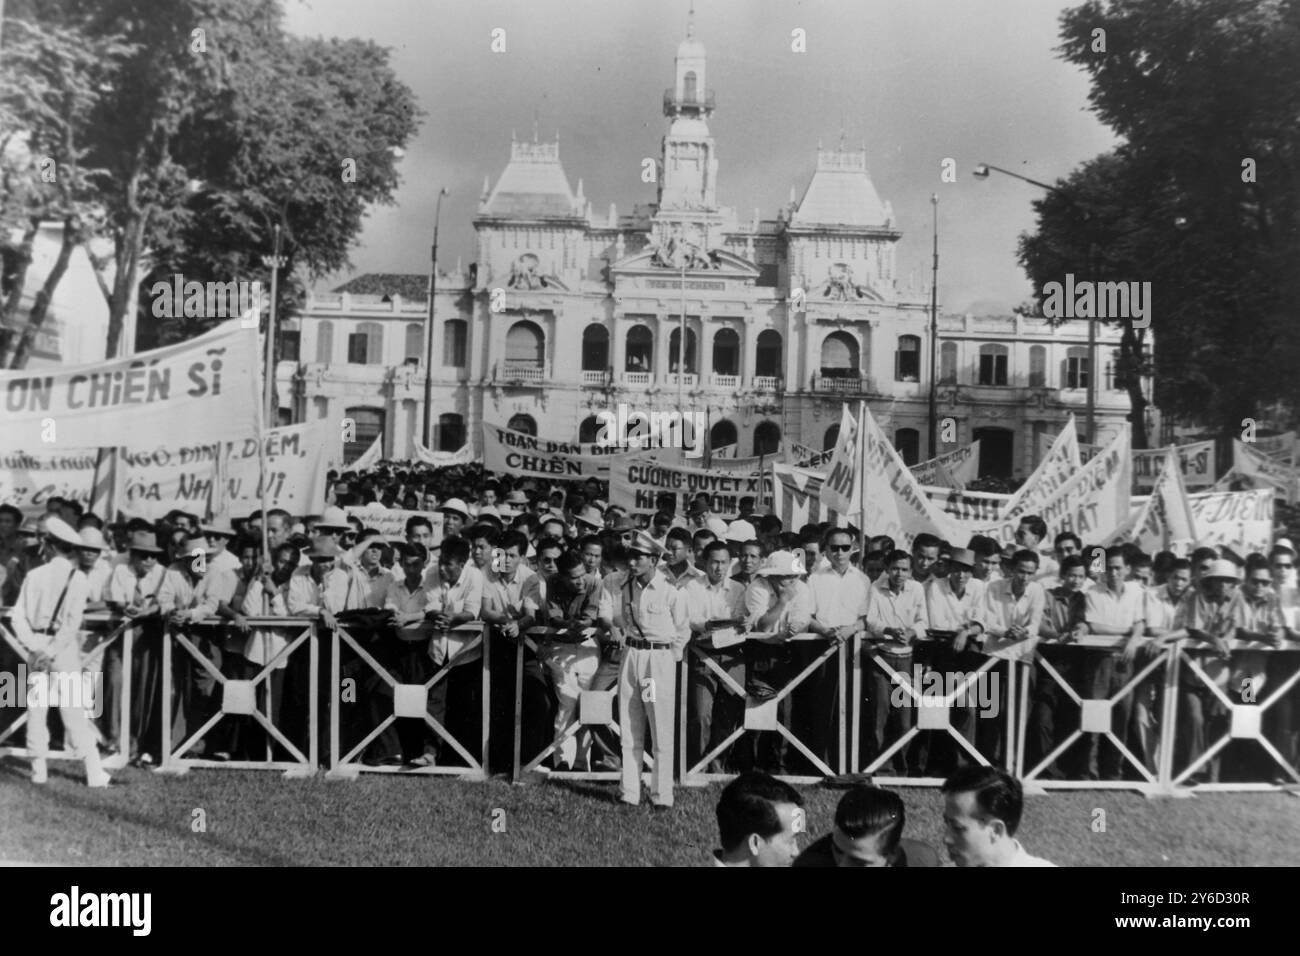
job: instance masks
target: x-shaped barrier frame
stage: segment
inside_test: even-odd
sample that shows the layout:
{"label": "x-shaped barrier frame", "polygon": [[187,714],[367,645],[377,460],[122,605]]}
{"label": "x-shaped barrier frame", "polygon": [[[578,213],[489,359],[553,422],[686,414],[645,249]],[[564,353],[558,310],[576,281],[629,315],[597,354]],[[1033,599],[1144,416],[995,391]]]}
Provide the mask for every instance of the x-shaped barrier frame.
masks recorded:
{"label": "x-shaped barrier frame", "polygon": [[[535,777],[580,780],[616,781],[621,777],[620,771],[554,771],[540,765],[550,756],[562,747],[567,740],[589,727],[604,726],[621,737],[621,727],[612,715],[618,694],[617,686],[604,690],[581,690],[574,718],[547,746],[526,764],[522,764],[523,678],[526,650],[530,650],[540,659],[539,639],[547,634],[549,629],[545,627],[533,627],[517,643],[515,674],[515,699],[513,753],[513,780],[524,783],[530,775]],[[643,761],[643,771],[653,772],[653,756],[647,746]]]}
{"label": "x-shaped barrier frame", "polygon": [[[121,697],[115,702],[119,709],[119,753],[101,760],[105,769],[117,769],[126,765],[129,758],[131,742],[130,721],[131,673],[136,627],[133,619],[126,618],[118,621],[109,635],[82,657],[81,667],[84,674],[91,665],[101,661],[110,647],[120,640],[123,648],[123,679]],[[29,715],[25,712],[0,731],[0,756],[36,757],[28,747],[8,746],[3,743],[27,723]],[[18,655],[24,665],[29,665],[31,655],[18,641],[6,620],[0,620],[0,636]],[[44,755],[46,759],[65,760],[80,760],[76,752],[65,748],[57,751],[49,751]],[[86,623],[112,623],[117,617],[106,613],[89,612],[83,617]],[[26,686],[22,690],[26,701]]]}
{"label": "x-shaped barrier frame", "polygon": [[[339,625],[333,630],[331,662],[330,777],[351,779],[362,773],[398,773],[409,776],[455,775],[470,780],[486,780],[489,743],[490,669],[489,642],[485,640],[486,631],[483,622],[471,622],[451,629],[449,633],[471,634],[476,635],[427,681],[417,684],[403,684],[367,651],[350,632],[346,625]],[[449,678],[456,660],[469,654],[477,648],[481,648],[482,713],[481,756],[478,760],[458,742],[446,727],[428,713],[428,693],[436,684]],[[343,643],[352,648],[362,660],[392,691],[393,711],[358,744],[345,754],[340,755],[342,690],[340,653]],[[440,766],[412,768],[364,765],[357,757],[399,717],[419,718],[466,761],[468,767],[450,767]]]}
{"label": "x-shaped barrier frame", "polygon": [[[181,627],[169,623],[165,629],[163,644],[163,684],[162,761],[159,772],[183,774],[194,768],[284,770],[287,777],[306,777],[316,774],[318,762],[318,693],[319,649],[315,621],[308,619],[288,619],[280,617],[247,617],[249,627],[256,630],[299,629],[299,633],[265,663],[253,679],[237,679],[224,676],[210,658],[199,649]],[[309,668],[308,709],[309,723],[308,753],[304,755],[270,720],[273,705],[270,677],[279,661],[286,658],[305,642],[309,645]],[[217,682],[222,694],[220,709],[173,750],[172,745],[172,713],[175,675],[173,669],[173,643],[177,644]],[[221,760],[184,757],[186,753],[227,715],[252,717],[267,733],[267,760]],[[271,760],[270,739],[279,743],[294,759],[285,761]],[[265,683],[265,713],[258,710],[256,700],[257,684]],[[219,618],[209,618],[195,626],[212,627],[228,623]]]}
{"label": "x-shaped barrier frame", "polygon": [[[773,647],[785,647],[804,642],[827,642],[826,647],[769,700],[760,700],[749,695],[746,689],[722,668],[704,648],[688,642],[680,669],[679,683],[682,689],[679,719],[680,762],[679,773],[681,785],[700,786],[712,780],[725,780],[735,775],[708,772],[705,768],[748,731],[774,731],[780,734],[812,763],[826,778],[837,774],[779,719],[780,704],[830,658],[837,657],[838,715],[839,728],[837,760],[841,773],[845,762],[844,732],[846,720],[844,668],[842,662],[843,648],[848,642],[829,641],[821,635],[805,631],[783,642],[762,642]],[[743,723],[705,754],[692,766],[688,766],[689,727],[687,717],[690,671],[687,657],[692,653],[722,682],[719,690],[741,698],[746,703]],[[800,775],[781,775],[780,779],[792,782],[819,782],[823,777]],[[738,649],[744,645],[733,645]]]}
{"label": "x-shaped barrier frame", "polygon": [[[855,704],[852,726],[852,763],[856,773],[872,774],[902,749],[923,730],[944,730],[980,765],[989,766],[991,762],[952,725],[951,714],[956,699],[966,693],[967,689],[1004,659],[988,655],[975,671],[969,673],[948,693],[941,695],[925,695],[917,691],[906,677],[889,665],[878,647],[871,652],[871,662],[910,698],[908,705],[917,707],[917,718],[913,725],[865,767],[861,767],[861,733],[862,715],[858,710],[862,702],[862,649],[865,642],[863,631],[853,637],[853,697]],[[1008,677],[1005,751],[1009,759],[1015,738],[1015,708],[1017,673],[1013,662],[1008,661]],[[883,776],[875,778],[879,782],[924,786],[937,786],[943,783],[941,778]],[[927,640],[913,645],[913,654],[918,646],[940,646],[935,642]]]}
{"label": "x-shaped barrier frame", "polygon": [[[1204,752],[1175,777],[1173,772],[1172,735],[1165,746],[1167,759],[1165,777],[1170,789],[1180,786],[1236,739],[1255,740],[1295,783],[1281,786],[1274,783],[1204,783],[1191,785],[1198,791],[1269,791],[1287,789],[1300,796],[1300,768],[1289,763],[1263,732],[1264,714],[1300,682],[1300,647],[1291,642],[1279,648],[1259,642],[1234,641],[1229,642],[1230,652],[1261,651],[1271,654],[1294,655],[1296,666],[1292,673],[1262,702],[1251,704],[1233,702],[1207,673],[1189,651],[1207,644],[1179,642],[1179,646],[1170,648],[1172,657],[1170,670],[1173,675],[1174,693],[1167,695],[1173,698],[1179,689],[1176,679],[1178,670],[1184,665],[1213,693],[1231,716],[1227,732],[1207,745]],[[1170,703],[1175,710],[1178,702],[1174,700]]]}

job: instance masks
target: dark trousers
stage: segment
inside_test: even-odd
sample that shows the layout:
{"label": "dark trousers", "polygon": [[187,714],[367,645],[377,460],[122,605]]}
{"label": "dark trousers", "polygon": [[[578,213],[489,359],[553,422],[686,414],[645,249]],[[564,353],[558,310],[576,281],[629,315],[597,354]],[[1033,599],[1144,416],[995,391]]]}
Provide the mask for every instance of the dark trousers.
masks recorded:
{"label": "dark trousers", "polygon": [[131,708],[133,756],[148,754],[156,759],[161,757],[162,717],[161,680],[163,627],[160,617],[152,617],[144,620],[136,638],[132,663],[132,704]]}
{"label": "dark trousers", "polygon": [[[1026,756],[1030,768],[1034,768],[1058,746],[1068,731],[1063,729],[1078,725],[1079,708],[1057,680],[1036,664],[1029,670],[1031,711],[1026,743]],[[1038,652],[1072,688],[1078,687],[1077,663],[1073,656],[1076,652],[1053,646],[1041,646]],[[1066,774],[1064,754],[1039,774],[1046,779],[1065,779]]]}
{"label": "dark trousers", "polygon": [[[862,650],[862,668],[865,673],[865,691],[862,705],[866,720],[861,767],[868,766],[878,758],[890,745],[913,727],[915,722],[915,703],[872,659],[876,652],[868,643]],[[914,659],[912,654],[897,655],[880,652],[879,656],[910,685],[912,681]],[[909,773],[908,746],[894,753],[876,772],[903,774]],[[895,706],[894,699],[896,695],[902,706]]]}
{"label": "dark trousers", "polygon": [[[688,651],[689,660],[688,733],[687,760],[692,767],[744,723],[745,698],[735,693],[694,651]],[[739,649],[702,651],[744,689],[745,683],[745,660]],[[722,773],[731,762],[725,752],[712,760],[708,770]]]}
{"label": "dark trousers", "polygon": [[[229,742],[232,754],[238,759],[255,760],[273,759],[278,760],[288,759],[288,755],[280,744],[251,716],[229,716],[222,719],[234,723]],[[256,707],[278,729],[283,733],[281,719],[285,689],[287,668],[274,669],[256,688]],[[243,680],[253,680],[264,666],[241,657],[239,661]]]}
{"label": "dark trousers", "polygon": [[[949,718],[952,729],[978,750],[989,763],[997,766],[1001,759],[1000,746],[1006,718],[1005,692],[1000,663],[969,682],[965,689],[957,694],[951,706]],[[920,732],[912,748],[914,768],[930,776],[948,777],[955,770],[977,762],[965,747],[958,743],[949,730]],[[968,649],[956,653],[949,642],[945,641],[915,648],[915,663],[926,664],[943,678],[941,685],[943,693],[957,686],[958,675],[966,677],[973,674],[988,661],[987,655]],[[996,715],[981,715],[980,707],[991,682],[997,693]]]}
{"label": "dark trousers", "polygon": [[[1084,665],[1089,699],[1100,699],[1112,697],[1132,678],[1132,665],[1121,657],[1118,652],[1090,654]],[[1110,740],[1097,733],[1088,733],[1087,772],[1090,779],[1118,779],[1127,760]],[[1111,709],[1112,732],[1126,747],[1134,696],[1130,692],[1114,702]]]}
{"label": "dark trousers", "polygon": [[[777,775],[787,773],[786,760],[789,747],[786,738],[777,731],[756,731],[739,741],[736,756],[738,767],[743,770],[755,769]],[[778,692],[789,681],[792,659],[790,647],[782,645],[763,645],[748,641],[743,647],[747,683],[756,678]],[[792,706],[791,695],[786,695],[778,706],[778,720],[789,728],[791,722]]]}
{"label": "dark trousers", "polygon": [[[794,732],[809,750],[833,770],[837,770],[839,729],[838,717],[839,695],[839,677],[842,661],[838,652],[821,663],[793,692],[793,704]],[[828,649],[826,642],[803,641],[792,646],[793,661],[791,672],[792,678],[801,673]],[[809,773],[821,773],[809,763]],[[801,753],[797,759],[806,760]]]}

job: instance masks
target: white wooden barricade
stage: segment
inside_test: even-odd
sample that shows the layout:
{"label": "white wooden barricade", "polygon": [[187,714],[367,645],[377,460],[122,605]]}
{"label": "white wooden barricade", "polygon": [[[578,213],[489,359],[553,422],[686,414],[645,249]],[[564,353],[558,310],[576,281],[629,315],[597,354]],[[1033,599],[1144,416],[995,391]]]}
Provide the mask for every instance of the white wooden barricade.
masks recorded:
{"label": "white wooden barricade", "polygon": [[[283,629],[291,631],[287,645],[271,658],[251,680],[229,678],[223,675],[211,659],[198,648],[183,627],[168,623],[163,634],[162,694],[162,760],[158,772],[183,774],[194,768],[283,770],[286,777],[305,777],[315,775],[318,764],[317,734],[319,714],[318,684],[319,654],[316,625],[313,619],[274,617],[247,617],[250,629],[262,630]],[[305,644],[308,648],[310,681],[308,689],[308,752],[304,755],[272,721],[272,690],[270,678],[276,664]],[[173,697],[177,690],[173,661],[173,646],[178,646],[217,682],[221,694],[220,709],[174,748],[172,739]],[[221,761],[184,756],[227,715],[251,717],[268,735],[266,759]],[[293,758],[286,761],[272,759],[270,741],[273,737]],[[208,627],[228,624],[225,619],[213,617],[193,626]],[[264,711],[259,711],[257,705],[257,687],[264,683]]]}
{"label": "white wooden barricade", "polygon": [[[361,773],[398,773],[409,776],[452,775],[471,780],[487,779],[490,720],[490,674],[489,643],[486,639],[486,625],[482,622],[471,622],[452,629],[453,633],[473,637],[428,680],[420,684],[405,684],[372,656],[350,632],[346,624],[334,628],[331,649],[330,778],[354,779]],[[478,759],[462,746],[444,725],[433,718],[428,711],[429,690],[436,684],[450,677],[454,660],[469,654],[481,646],[481,749]],[[394,711],[347,753],[341,753],[341,708],[344,704],[340,660],[340,651],[344,645],[351,648],[371,671],[391,688]],[[360,759],[367,747],[399,718],[420,718],[467,762],[465,767],[449,766],[413,767],[365,765]]]}
{"label": "white wooden barricade", "polygon": [[[87,613],[84,617],[86,623],[112,623],[114,627],[107,638],[100,642],[81,658],[83,673],[89,673],[95,664],[101,664],[109,648],[117,642],[122,646],[122,681],[121,692],[116,703],[120,721],[118,753],[103,759],[102,764],[105,769],[117,769],[126,765],[131,751],[131,727],[130,714],[132,683],[132,664],[137,625],[130,619],[121,619],[107,611]],[[25,746],[6,745],[5,741],[26,725],[28,716],[25,712],[0,731],[0,757],[8,756],[31,757],[36,756]],[[4,619],[0,619],[0,636],[19,657],[25,668],[31,655],[20,645],[10,629],[6,614]],[[45,758],[59,760],[80,760],[76,752],[65,747],[61,750],[48,752]],[[27,689],[26,674],[21,674],[22,679],[15,682],[15,687],[25,704]]]}
{"label": "white wooden barricade", "polygon": [[[1239,699],[1234,701],[1203,669],[1197,655],[1188,652],[1209,647],[1206,643],[1184,640],[1170,650],[1173,693],[1166,691],[1169,700],[1166,709],[1178,712],[1176,696],[1181,689],[1177,676],[1185,666],[1210,692],[1229,713],[1227,731],[1214,740],[1206,739],[1206,749],[1187,766],[1178,771],[1174,767],[1173,734],[1165,743],[1164,779],[1168,790],[1190,786],[1196,791],[1288,791],[1300,796],[1300,768],[1279,751],[1264,733],[1265,715],[1300,683],[1300,643],[1288,640],[1280,648],[1261,642],[1233,640],[1228,643],[1234,657],[1245,651],[1263,651],[1271,661],[1279,655],[1292,662],[1291,674],[1275,686],[1269,680],[1264,686],[1267,695],[1252,703]],[[1255,740],[1278,766],[1289,782],[1257,781],[1195,783],[1191,779],[1234,740]],[[1299,707],[1291,720],[1300,720]],[[1176,730],[1175,721],[1171,720],[1169,725]]]}
{"label": "white wooden barricade", "polygon": [[[1024,664],[1018,711],[1018,744],[1016,749],[1015,772],[1021,779],[1027,793],[1041,792],[1046,789],[1127,789],[1153,795],[1165,789],[1162,769],[1169,752],[1174,722],[1169,712],[1172,650],[1166,650],[1135,669],[1128,681],[1110,697],[1084,698],[1039,651],[1043,646],[1063,649],[1078,656],[1079,674],[1083,676],[1095,657],[1088,650],[1112,651],[1128,642],[1128,635],[1086,635],[1068,643],[1039,643]],[[1030,684],[1028,669],[1036,665],[1043,669],[1037,678],[1051,680],[1080,707],[1079,727],[1074,729],[1034,766],[1026,767],[1025,746],[1033,705],[1029,698]],[[1164,692],[1156,773],[1152,773],[1139,757],[1132,752],[1113,726],[1113,709],[1124,697],[1134,694],[1144,682],[1162,667]],[[1119,751],[1123,765],[1129,765],[1141,776],[1142,780],[1047,779],[1041,776],[1085,734],[1100,734]],[[1120,734],[1127,735],[1128,727],[1120,727]]]}
{"label": "white wooden barricade", "polygon": [[[709,772],[706,767],[749,731],[773,731],[781,735],[801,753],[827,778],[843,772],[845,757],[845,735],[846,709],[843,655],[847,642],[839,643],[809,632],[792,636],[787,642],[766,642],[777,647],[813,641],[827,644],[824,650],[778,691],[775,696],[765,701],[750,697],[745,688],[724,671],[710,655],[692,643],[688,643],[680,668],[679,684],[682,690],[679,708],[679,772],[681,785],[702,786],[713,780],[725,780],[735,775]],[[833,769],[809,749],[808,745],[779,720],[781,703],[833,656],[837,659],[839,734],[837,744],[838,769]],[[734,694],[746,703],[743,723],[690,767],[687,753],[689,729],[687,715],[689,692],[689,656],[692,652],[717,676],[721,684],[718,692]],[[787,782],[813,783],[822,781],[822,776],[800,775],[780,775]],[[754,634],[749,639],[762,639]],[[738,649],[744,645],[733,645]]]}
{"label": "white wooden barricade", "polygon": [[[944,731],[980,765],[988,766],[991,762],[952,725],[951,714],[957,698],[966,696],[971,687],[1005,658],[990,656],[947,693],[940,695],[926,694],[914,687],[908,675],[901,674],[889,664],[877,642],[866,642],[862,631],[853,637],[852,690],[851,756],[853,772],[872,775],[874,783],[896,786],[942,786],[943,778],[918,776],[876,775],[877,771],[924,730]],[[909,700],[908,706],[915,708],[916,714],[911,726],[865,766],[861,765],[861,740],[863,693],[862,660],[865,648],[871,663],[889,678],[892,686],[900,688]],[[1013,662],[1008,662],[1008,686],[1006,690],[1004,764],[1009,768],[1016,738],[1016,700],[1017,670]],[[915,661],[915,649],[927,643],[936,647],[935,641],[914,643],[911,660]]]}
{"label": "white wooden barricade", "polygon": [[[599,726],[607,727],[621,737],[620,724],[613,718],[618,696],[617,685],[604,690],[585,690],[581,692],[574,718],[544,749],[524,764],[522,754],[523,702],[523,678],[526,651],[530,650],[539,657],[539,643],[550,631],[545,627],[534,627],[529,629],[517,645],[515,673],[515,698],[512,781],[523,783],[546,778],[575,780],[618,781],[621,776],[620,771],[575,770],[557,771],[544,766],[544,761],[560,749],[569,738]],[[648,743],[642,766],[645,773],[652,772],[654,764]]]}

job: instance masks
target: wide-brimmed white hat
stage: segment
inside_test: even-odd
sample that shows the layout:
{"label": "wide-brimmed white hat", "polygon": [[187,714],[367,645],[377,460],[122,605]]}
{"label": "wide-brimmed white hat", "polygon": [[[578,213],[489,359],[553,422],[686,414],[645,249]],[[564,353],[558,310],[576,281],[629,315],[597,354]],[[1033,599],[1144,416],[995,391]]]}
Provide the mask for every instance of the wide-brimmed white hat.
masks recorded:
{"label": "wide-brimmed white hat", "polygon": [[75,547],[82,547],[81,537],[73,527],[61,519],[53,516],[49,516],[45,518],[47,536],[71,545]]}
{"label": "wide-brimmed white hat", "polygon": [[751,523],[743,519],[738,519],[731,522],[726,531],[726,540],[735,543],[745,543],[757,540],[757,531]]}
{"label": "wide-brimmed white hat", "polygon": [[1216,578],[1240,581],[1241,575],[1237,565],[1231,561],[1224,559],[1220,559],[1212,562],[1208,570],[1203,576],[1207,580]]}
{"label": "wide-brimmed white hat", "polygon": [[786,577],[803,575],[806,570],[802,552],[782,551],[776,551],[771,554],[763,568],[755,573],[759,576],[777,576]]}
{"label": "wide-brimmed white hat", "polygon": [[457,498],[450,498],[438,508],[439,513],[452,512],[459,514],[468,520],[470,516],[469,510],[465,502]]}

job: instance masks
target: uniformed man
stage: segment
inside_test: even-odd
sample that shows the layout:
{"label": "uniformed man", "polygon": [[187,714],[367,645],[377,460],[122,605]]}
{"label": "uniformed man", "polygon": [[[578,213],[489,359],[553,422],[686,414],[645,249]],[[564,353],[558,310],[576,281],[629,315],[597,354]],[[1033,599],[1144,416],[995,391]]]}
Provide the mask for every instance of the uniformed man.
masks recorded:
{"label": "uniformed man", "polygon": [[622,773],[620,799],[626,804],[639,805],[641,785],[640,772],[645,750],[645,724],[649,721],[654,768],[651,780],[651,801],[656,807],[669,808],[673,803],[673,715],[676,687],[676,663],[680,661],[689,635],[689,617],[685,593],[671,586],[656,567],[661,549],[645,531],[637,533],[630,548],[630,573],[624,586],[616,592],[604,589],[599,610],[600,620],[625,647],[619,679],[619,704],[622,717]]}
{"label": "uniformed man", "polygon": [[48,708],[57,705],[69,740],[85,765],[87,785],[94,788],[107,787],[112,781],[101,765],[95,734],[86,715],[85,685],[81,667],[80,630],[89,588],[85,574],[74,564],[73,554],[83,542],[74,529],[58,517],[47,518],[45,550],[49,562],[27,573],[11,615],[11,625],[18,642],[29,653],[28,716],[27,744],[32,755],[32,782],[42,784],[48,780],[47,757],[49,747]]}

